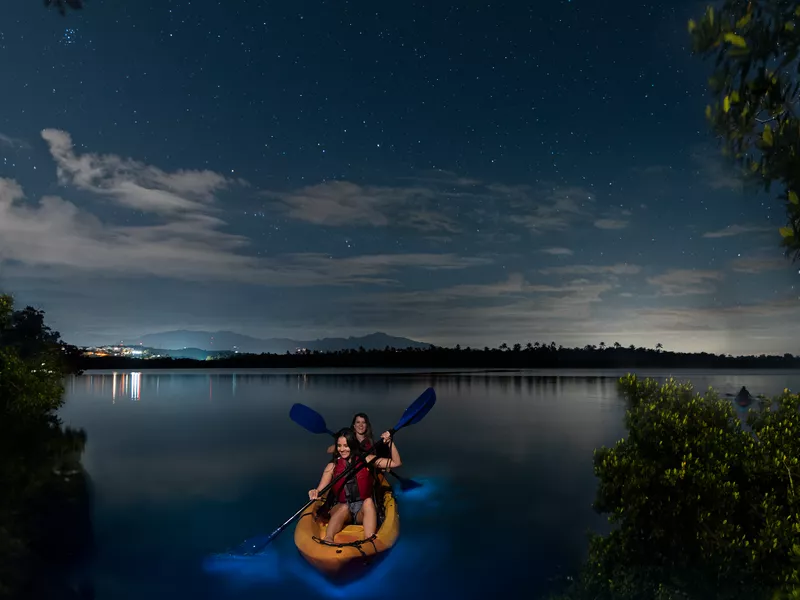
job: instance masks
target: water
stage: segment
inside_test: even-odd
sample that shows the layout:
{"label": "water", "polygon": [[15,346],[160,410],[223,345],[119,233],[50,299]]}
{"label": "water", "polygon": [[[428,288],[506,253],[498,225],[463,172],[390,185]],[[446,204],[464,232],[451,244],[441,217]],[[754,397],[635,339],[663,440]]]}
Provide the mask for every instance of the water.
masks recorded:
{"label": "water", "polygon": [[[92,479],[94,529],[97,551],[90,575],[97,599],[122,600],[297,598],[487,598],[524,589],[534,598],[546,592],[554,579],[574,571],[586,555],[586,531],[607,531],[606,519],[591,510],[596,485],[592,465],[592,450],[623,438],[624,401],[617,395],[616,380],[621,372],[439,372],[362,370],[344,375],[321,370],[236,372],[211,370],[86,374],[67,381],[67,401],[61,412],[65,424],[86,429],[88,440],[83,462]],[[318,483],[331,439],[306,432],[288,418],[290,405],[299,401],[321,412],[332,430],[348,424],[354,412],[366,411],[377,433],[394,425],[406,407],[429,386],[436,388],[437,404],[422,422],[399,432],[396,439],[404,464],[398,471],[425,484],[406,494],[398,493],[402,536],[390,555],[363,580],[342,588],[324,581],[295,551],[292,526],[273,543],[265,557],[247,560],[208,560],[210,556],[255,535],[272,531],[306,502],[306,491]],[[692,380],[699,392],[712,385],[723,393],[735,393],[744,384],[753,393],[777,394],[785,387],[800,388],[800,373],[752,372],[746,374],[684,371],[670,374]],[[638,375],[664,378],[671,373],[641,371]]]}

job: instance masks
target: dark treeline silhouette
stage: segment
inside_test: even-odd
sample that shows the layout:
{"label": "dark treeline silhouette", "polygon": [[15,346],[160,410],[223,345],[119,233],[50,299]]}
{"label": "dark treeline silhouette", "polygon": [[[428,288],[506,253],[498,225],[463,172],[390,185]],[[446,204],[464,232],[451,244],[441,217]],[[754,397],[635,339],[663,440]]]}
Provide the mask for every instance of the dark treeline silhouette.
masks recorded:
{"label": "dark treeline silhouette", "polygon": [[386,348],[382,350],[345,350],[333,352],[311,352],[291,354],[231,354],[206,360],[161,358],[148,360],[123,357],[75,357],[79,369],[148,368],[309,368],[314,367],[455,368],[536,369],[548,368],[593,369],[626,368],[781,369],[800,368],[800,358],[787,354],[780,356],[751,356],[737,357],[704,353],[680,353],[663,351],[660,344],[654,349],[620,346],[590,345],[583,348],[566,348],[552,344],[502,345],[496,349],[451,348],[431,346],[427,349],[402,349]]}
{"label": "dark treeline silhouette", "polygon": [[62,15],[66,15],[68,9],[79,10],[83,8],[83,0],[43,0],[44,6],[48,8],[53,7]]}
{"label": "dark treeline silhouette", "polygon": [[0,599],[30,600],[87,600],[93,597],[93,587],[87,567],[93,555],[94,543],[91,515],[91,483],[81,461],[86,442],[85,432],[64,426],[56,413],[64,401],[64,376],[75,371],[67,364],[80,356],[76,348],[63,343],[58,333],[45,324],[43,312],[30,306],[14,311],[13,298],[0,293]]}
{"label": "dark treeline silhouette", "polygon": [[0,598],[48,600],[87,600],[93,597],[93,588],[85,569],[94,555],[94,537],[91,515],[90,481],[80,462],[87,438],[85,432],[62,426],[56,417],[41,416],[37,418],[7,419],[0,423],[0,552]]}

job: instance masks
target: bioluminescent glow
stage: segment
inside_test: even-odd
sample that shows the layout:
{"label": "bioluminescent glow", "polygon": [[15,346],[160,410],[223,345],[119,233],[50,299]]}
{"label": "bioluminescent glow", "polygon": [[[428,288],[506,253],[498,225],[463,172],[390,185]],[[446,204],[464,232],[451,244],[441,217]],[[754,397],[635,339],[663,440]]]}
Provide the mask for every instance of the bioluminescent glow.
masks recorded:
{"label": "bioluminescent glow", "polygon": [[[436,515],[453,492],[452,487],[439,478],[415,478],[423,486],[404,492],[396,491],[401,512],[406,518],[397,544],[389,551],[367,565],[346,582],[328,579],[304,559],[289,540],[269,546],[260,554],[252,556],[237,554],[220,554],[207,557],[203,566],[207,573],[221,576],[236,590],[255,586],[268,588],[293,582],[301,584],[322,597],[334,599],[345,598],[357,600],[374,596],[376,589],[380,589],[388,583],[402,584],[407,591],[409,581],[419,581],[420,574],[437,568],[437,564],[446,554],[448,539],[443,532],[441,537],[434,532],[423,535],[413,532],[416,518],[420,517],[425,521],[436,521]],[[256,546],[268,536],[256,536],[245,541],[236,548],[239,553],[249,546]]]}
{"label": "bioluminescent glow", "polygon": [[422,585],[425,572],[435,570],[440,560],[446,553],[444,533],[439,537],[408,535],[404,537],[401,532],[401,537],[396,546],[383,556],[383,558],[365,569],[362,576],[355,580],[342,583],[329,580],[301,557],[298,553],[294,553],[283,562],[287,572],[314,592],[326,598],[358,600],[376,597],[377,590],[389,590],[399,586],[403,591],[403,596],[407,596],[411,585],[415,582]]}
{"label": "bioluminescent glow", "polygon": [[220,554],[208,556],[203,563],[203,568],[206,573],[222,576],[235,587],[240,588],[279,582],[281,578],[281,551],[276,548],[268,547],[262,553],[251,556]]}

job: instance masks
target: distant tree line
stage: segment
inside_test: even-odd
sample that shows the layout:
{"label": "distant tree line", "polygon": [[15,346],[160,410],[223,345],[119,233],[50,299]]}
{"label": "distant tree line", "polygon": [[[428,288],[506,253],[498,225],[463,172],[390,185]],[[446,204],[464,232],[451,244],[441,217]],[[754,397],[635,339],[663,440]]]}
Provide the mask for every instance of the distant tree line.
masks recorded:
{"label": "distant tree line", "polygon": [[215,368],[303,368],[324,367],[437,368],[496,368],[519,369],[563,368],[578,369],[631,368],[682,368],[783,369],[800,368],[800,358],[789,354],[781,356],[755,356],[737,357],[707,353],[690,353],[664,352],[660,343],[653,349],[632,346],[624,347],[618,343],[608,346],[601,342],[600,346],[588,345],[582,348],[572,348],[537,342],[523,346],[519,343],[509,347],[506,343],[496,348],[448,348],[432,346],[426,349],[416,348],[399,349],[387,347],[382,350],[361,348],[328,352],[316,351],[292,354],[231,354],[204,361],[186,358],[169,358],[141,359],[125,357],[74,357],[75,365],[81,369],[138,368],[199,368],[211,366]]}

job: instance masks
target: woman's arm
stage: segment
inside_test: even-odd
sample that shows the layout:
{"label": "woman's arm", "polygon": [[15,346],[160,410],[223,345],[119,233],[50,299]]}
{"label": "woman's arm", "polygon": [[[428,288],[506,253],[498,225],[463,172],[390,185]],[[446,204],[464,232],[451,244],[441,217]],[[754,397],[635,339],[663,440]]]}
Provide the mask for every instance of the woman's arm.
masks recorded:
{"label": "woman's arm", "polygon": [[332,474],[334,467],[334,463],[328,463],[323,471],[320,481],[317,487],[313,489],[309,490],[308,494],[310,500],[316,499],[319,495],[319,491],[329,485],[332,479]]}
{"label": "woman's arm", "polygon": [[332,454],[334,452],[335,448],[335,447],[333,444],[329,446],[326,451],[328,454]]}
{"label": "woman's arm", "polygon": [[401,466],[402,462],[396,445],[392,444],[391,447],[391,458],[376,458],[373,454],[367,457],[367,462],[373,462],[374,466],[378,468],[385,469],[396,468]]}

